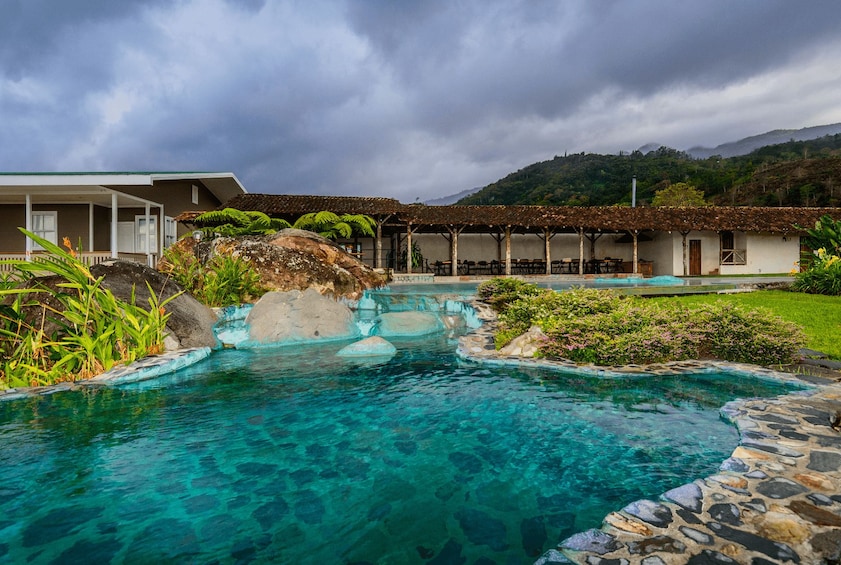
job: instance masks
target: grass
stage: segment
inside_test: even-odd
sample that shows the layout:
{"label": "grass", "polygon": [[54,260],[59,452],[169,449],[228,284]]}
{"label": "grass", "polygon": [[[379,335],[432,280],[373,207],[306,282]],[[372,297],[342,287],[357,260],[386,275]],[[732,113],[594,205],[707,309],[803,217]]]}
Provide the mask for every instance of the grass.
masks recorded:
{"label": "grass", "polygon": [[770,290],[744,293],[688,295],[664,298],[655,298],[651,300],[679,300],[689,303],[697,304],[723,301],[740,305],[749,308],[766,308],[785,320],[792,322],[802,327],[807,339],[807,347],[824,353],[833,359],[841,359],[841,296],[831,296]]}

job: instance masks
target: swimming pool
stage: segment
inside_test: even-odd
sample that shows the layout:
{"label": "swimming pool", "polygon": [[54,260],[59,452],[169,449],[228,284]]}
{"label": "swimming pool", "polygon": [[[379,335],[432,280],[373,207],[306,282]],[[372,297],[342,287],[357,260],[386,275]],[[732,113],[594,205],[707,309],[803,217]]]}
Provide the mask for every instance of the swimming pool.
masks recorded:
{"label": "swimming pool", "polygon": [[388,363],[371,366],[334,357],[342,343],[256,351],[220,351],[201,363],[162,379],[94,391],[66,393],[0,404],[0,562],[100,562],[455,563],[528,563],[569,534],[599,525],[607,512],[714,472],[737,444],[736,431],[719,419],[718,408],[732,398],[775,395],[786,391],[784,385],[725,374],[666,377],[599,378],[537,369],[491,368],[456,358],[454,337],[441,334],[422,339],[394,341],[399,353]]}

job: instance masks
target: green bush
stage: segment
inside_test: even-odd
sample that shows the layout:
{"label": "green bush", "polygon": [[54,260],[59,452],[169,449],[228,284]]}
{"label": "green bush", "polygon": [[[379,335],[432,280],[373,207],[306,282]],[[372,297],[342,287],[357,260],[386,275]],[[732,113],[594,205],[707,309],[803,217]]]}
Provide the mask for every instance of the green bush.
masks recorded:
{"label": "green bush", "polygon": [[168,265],[166,272],[186,290],[202,303],[212,307],[219,307],[250,302],[263,295],[268,290],[261,284],[260,275],[246,259],[227,255],[216,255],[204,265],[189,251],[176,246],[165,249],[164,256]]}
{"label": "green bush", "polygon": [[827,253],[824,248],[819,248],[807,263],[808,267],[805,271],[795,273],[795,280],[791,285],[792,290],[813,294],[835,295],[841,295],[841,258],[837,255]]}
{"label": "green bush", "polygon": [[[126,363],[163,351],[164,328],[168,315],[164,306],[176,296],[160,303],[150,287],[149,310],[136,305],[134,299],[129,302],[122,301],[101,286],[102,278],[93,277],[87,266],[76,258],[76,253],[66,240],[67,251],[21,228],[23,233],[44,248],[48,254],[33,256],[32,260],[11,260],[2,262],[13,267],[13,274],[0,283],[0,297],[4,298],[0,311],[0,388],[47,385],[63,381],[84,380],[108,370],[118,363]],[[42,275],[50,275],[61,282],[51,285],[43,284]]]}
{"label": "green bush", "polygon": [[805,339],[799,328],[762,309],[748,310],[724,303],[694,307],[677,303],[655,302],[635,297],[622,298],[609,291],[588,289],[576,289],[561,293],[547,291],[513,300],[500,315],[495,342],[499,349],[535,324],[545,333],[545,339],[539,346],[539,354],[549,358],[562,358],[578,362],[605,365],[641,364],[705,358],[769,365],[791,363]]}
{"label": "green bush", "polygon": [[518,279],[497,277],[481,283],[477,288],[477,294],[479,299],[490,304],[497,312],[501,312],[507,308],[509,304],[522,297],[527,296],[533,296],[543,292],[538,286]]}

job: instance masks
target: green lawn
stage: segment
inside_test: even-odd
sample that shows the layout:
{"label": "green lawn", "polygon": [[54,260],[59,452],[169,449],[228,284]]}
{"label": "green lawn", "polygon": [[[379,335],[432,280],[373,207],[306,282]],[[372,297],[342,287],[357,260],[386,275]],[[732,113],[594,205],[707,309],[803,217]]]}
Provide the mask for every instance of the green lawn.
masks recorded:
{"label": "green lawn", "polygon": [[690,295],[665,298],[657,298],[653,300],[679,300],[691,304],[708,303],[721,300],[749,307],[763,307],[773,312],[782,318],[797,324],[802,327],[807,338],[807,347],[823,352],[833,359],[841,359],[841,296],[829,296],[780,291],[767,290],[746,293]]}

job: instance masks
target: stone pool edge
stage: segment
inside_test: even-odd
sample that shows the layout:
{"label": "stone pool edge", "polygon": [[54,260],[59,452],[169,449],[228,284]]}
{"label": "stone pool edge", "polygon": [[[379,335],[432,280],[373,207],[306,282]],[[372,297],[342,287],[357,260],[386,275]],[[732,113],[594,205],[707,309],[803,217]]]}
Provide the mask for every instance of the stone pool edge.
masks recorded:
{"label": "stone pool edge", "polygon": [[720,409],[722,417],[737,428],[740,442],[715,475],[693,481],[662,494],[658,500],[638,500],[606,516],[601,527],[574,534],[543,554],[534,565],[569,564],[596,565],[640,563],[646,565],[666,565],[688,563],[766,563],[789,562],[820,563],[841,557],[841,436],[831,423],[833,417],[841,414],[841,385],[805,383],[793,375],[757,366],[716,361],[698,361],[606,368],[515,356],[500,356],[492,343],[496,316],[489,306],[476,300],[472,303],[484,325],[459,339],[458,355],[464,359],[496,365],[530,366],[581,371],[604,376],[637,374],[678,374],[724,370],[797,383],[803,390],[769,399],[750,399],[731,401]]}
{"label": "stone pool edge", "polygon": [[194,364],[208,357],[211,353],[211,349],[206,347],[175,350],[159,355],[148,356],[126,365],[115,366],[108,371],[87,380],[57,383],[53,385],[30,387],[22,387],[0,390],[0,401],[8,401],[50,395],[58,392],[125,384],[157,378],[163,375],[175,372],[181,369]]}

